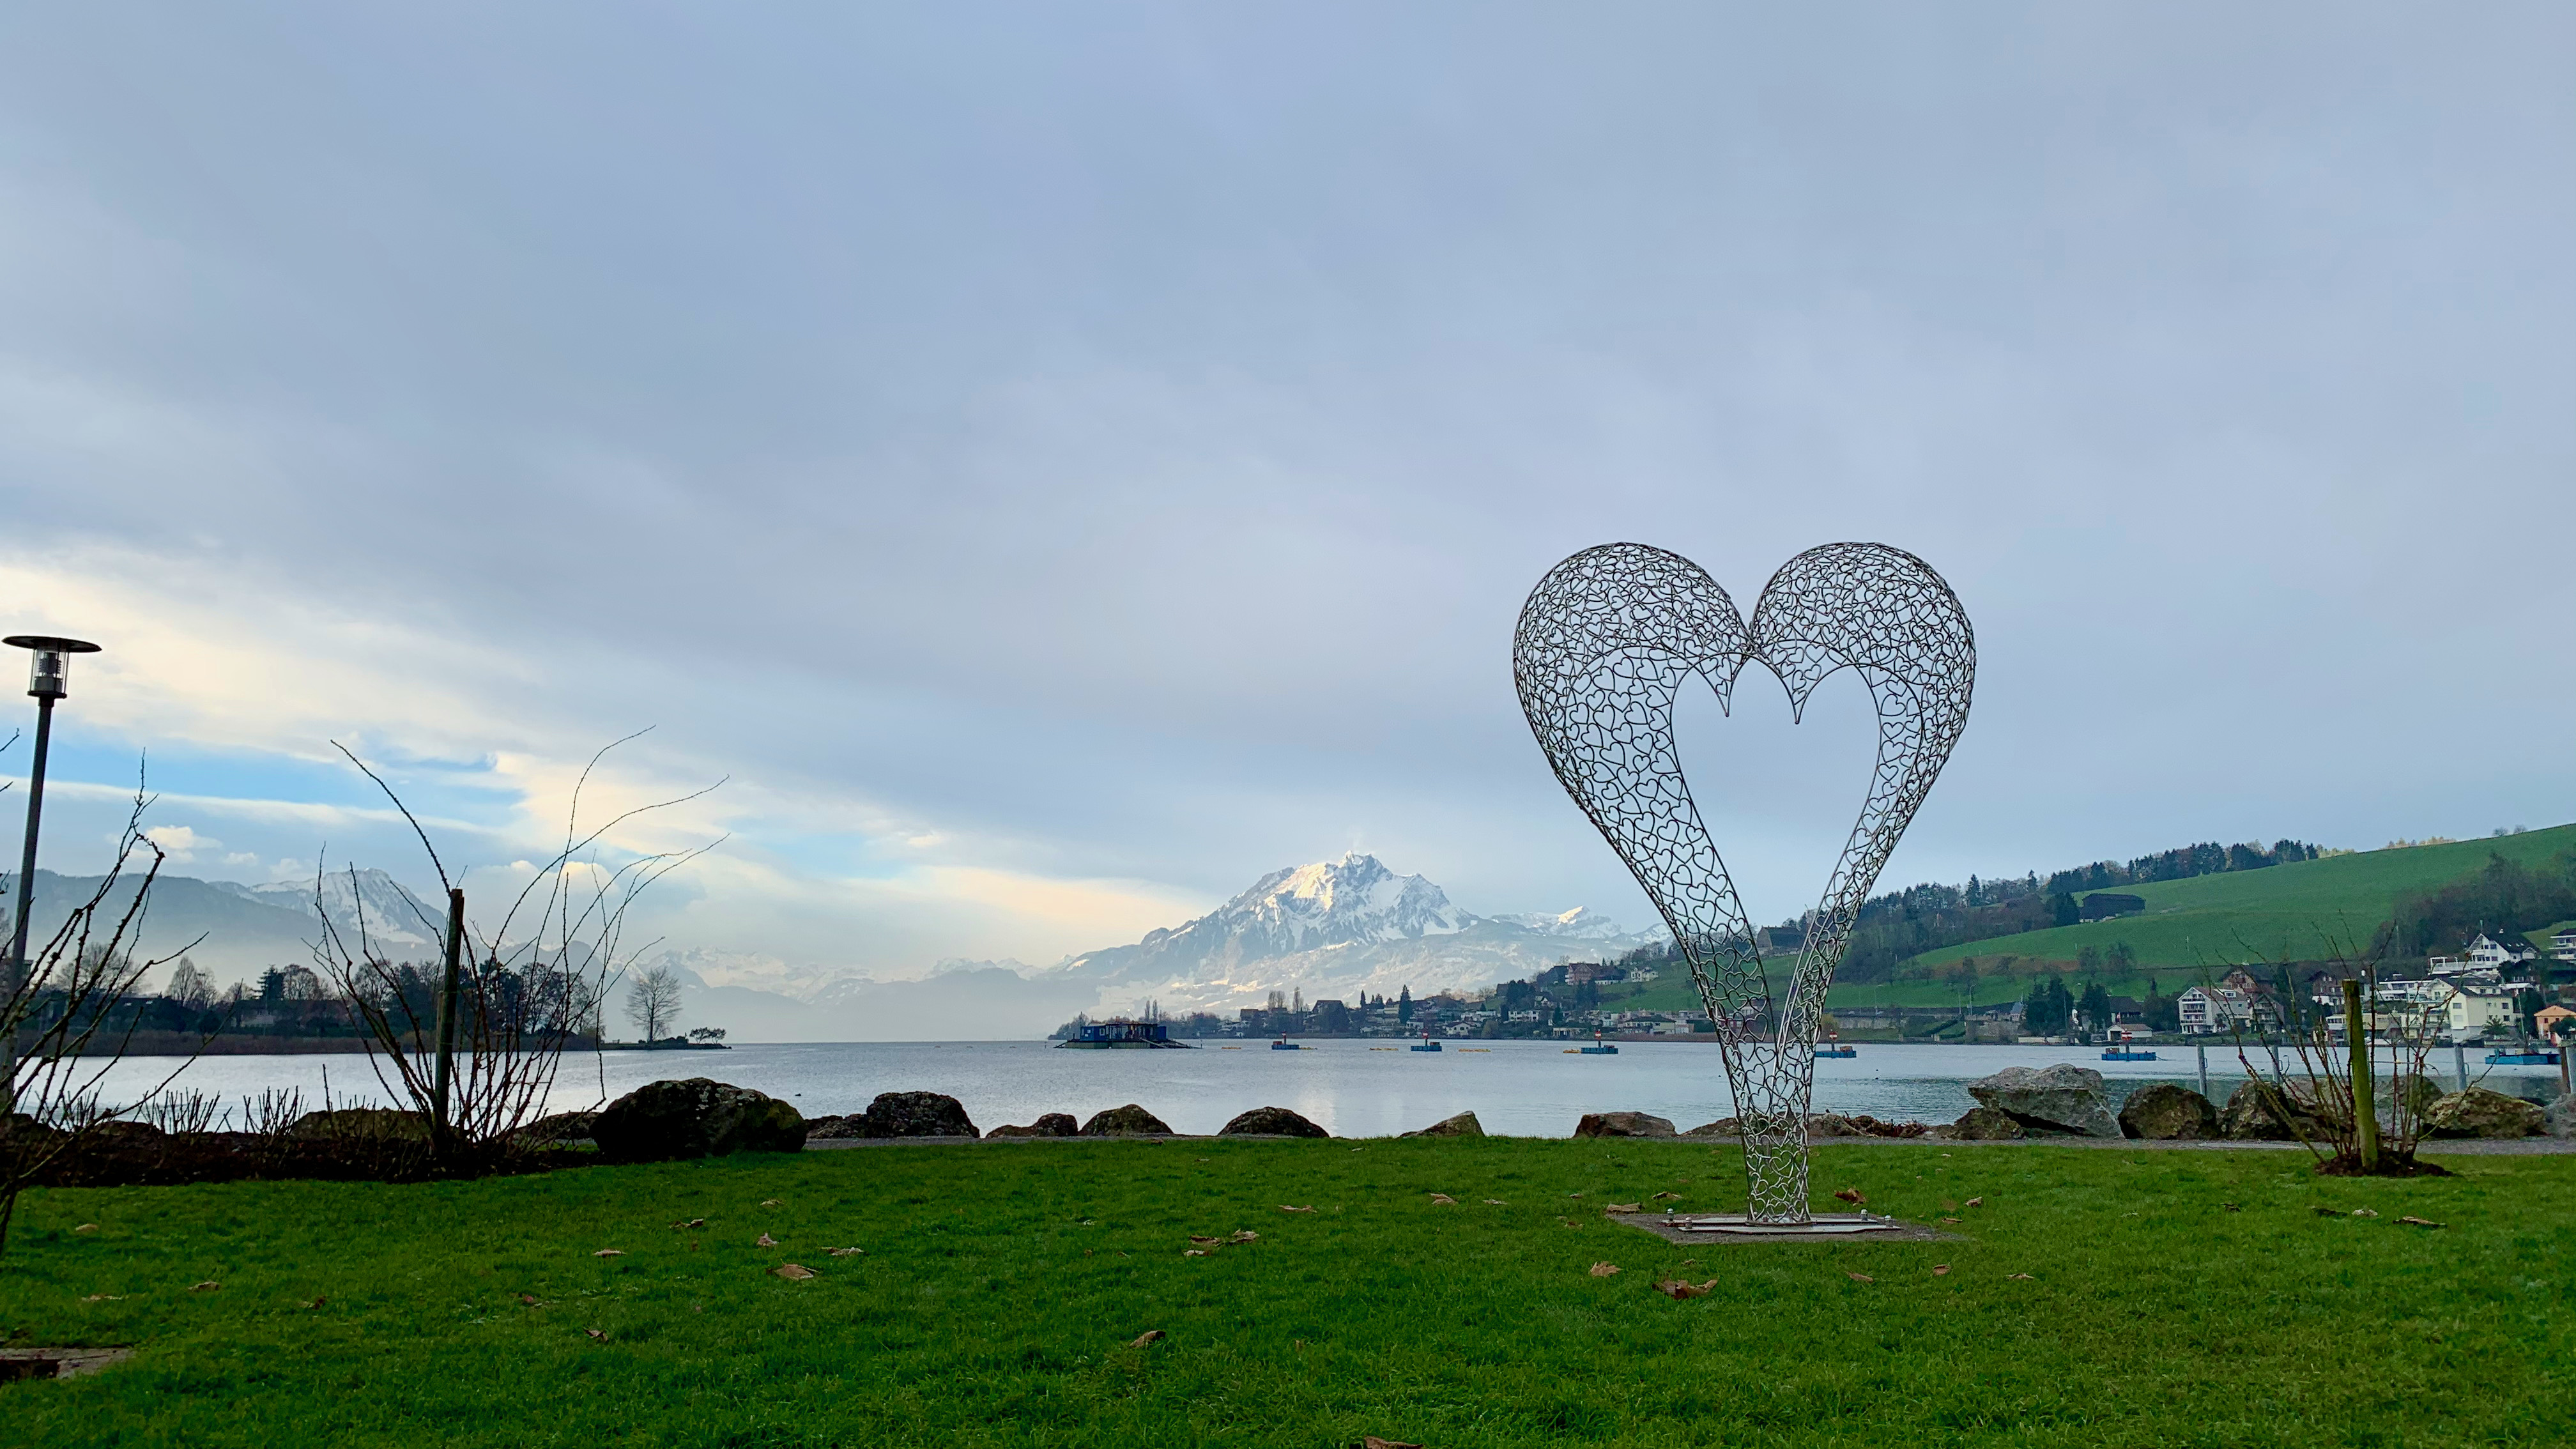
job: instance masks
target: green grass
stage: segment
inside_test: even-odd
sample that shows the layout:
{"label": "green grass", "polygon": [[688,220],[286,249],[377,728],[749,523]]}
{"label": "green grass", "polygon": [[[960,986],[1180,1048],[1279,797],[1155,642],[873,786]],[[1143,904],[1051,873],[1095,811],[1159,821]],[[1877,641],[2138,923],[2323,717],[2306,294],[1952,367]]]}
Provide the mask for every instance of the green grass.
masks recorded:
{"label": "green grass", "polygon": [[[2404,895],[2454,882],[2477,872],[2494,853],[2526,865],[2539,865],[2576,845],[2576,824],[2505,837],[2356,853],[2315,861],[2114,889],[2146,900],[2144,914],[2090,924],[2022,933],[1927,952],[1904,963],[1895,979],[1865,984],[1837,983],[1830,1003],[1841,1010],[1873,1006],[1959,1007],[1964,999],[1958,985],[1934,974],[1974,957],[1983,976],[1969,1000],[1984,1006],[2019,999],[2040,970],[2071,970],[2088,944],[2104,954],[2123,941],[2134,950],[2139,970],[2103,982],[2113,994],[2142,995],[2151,981],[2167,995],[2258,959],[2328,960],[2337,945],[2359,952]],[[1686,972],[1677,968],[1615,1003],[1624,1009],[1690,1010],[1698,1003]],[[2531,933],[2545,950],[2548,930]],[[1774,972],[1785,978],[1785,958]]]}
{"label": "green grass", "polygon": [[[1874,1207],[1930,1219],[1955,1202],[1968,1242],[1678,1247],[1600,1218],[1600,1205],[1673,1190],[1693,1209],[1740,1203],[1736,1153],[1691,1143],[1487,1141],[1110,1144],[868,1149],[418,1186],[298,1183],[31,1193],[0,1275],[0,1322],[18,1343],[136,1344],[133,1361],[85,1380],[0,1385],[0,1441],[37,1445],[1339,1445],[1373,1434],[1437,1446],[1572,1444],[2452,1445],[2562,1442],[2575,1275],[2576,1158],[2461,1158],[2457,1179],[2356,1184],[2312,1178],[2303,1155],[1912,1146],[1818,1150],[1816,1188],[1860,1187]],[[1184,1258],[1188,1233],[1260,1233],[1259,1242]],[[1650,1288],[1665,1275],[1716,1281],[1709,1297],[1675,1303]],[[819,1269],[807,1283],[768,1275],[784,1259]],[[2399,1225],[2408,1212],[2452,1224],[2436,1231]],[[2317,1203],[2378,1218],[2317,1217]]]}

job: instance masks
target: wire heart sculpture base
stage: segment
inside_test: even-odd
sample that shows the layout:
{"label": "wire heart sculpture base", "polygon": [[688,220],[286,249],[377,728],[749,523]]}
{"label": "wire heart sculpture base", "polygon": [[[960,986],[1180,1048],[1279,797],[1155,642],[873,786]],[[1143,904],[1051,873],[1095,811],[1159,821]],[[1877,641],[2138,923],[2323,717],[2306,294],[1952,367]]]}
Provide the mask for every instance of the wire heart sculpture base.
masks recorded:
{"label": "wire heart sculpture base", "polygon": [[[1937,573],[1915,556],[1880,544],[1840,543],[1809,549],[1781,567],[1762,591],[1749,627],[1724,589],[1686,558],[1641,544],[1609,544],[1581,551],[1550,570],[1524,604],[1515,635],[1515,680],[1526,717],[1557,777],[1643,886],[1672,931],[1717,1033],[1743,1133],[1751,1221],[1786,1225],[1809,1221],[1805,1122],[1812,1093],[1815,1033],[1832,979],[1868,893],[1965,727],[1974,678],[1974,635],[1959,601]],[[1865,681],[1877,711],[1878,750],[1869,790],[1781,994],[1775,1001],[1750,923],[1680,768],[1671,719],[1685,680],[1703,678],[1727,709],[1736,679],[1750,663],[1764,664],[1786,685],[1794,718],[1825,676],[1849,667]]]}

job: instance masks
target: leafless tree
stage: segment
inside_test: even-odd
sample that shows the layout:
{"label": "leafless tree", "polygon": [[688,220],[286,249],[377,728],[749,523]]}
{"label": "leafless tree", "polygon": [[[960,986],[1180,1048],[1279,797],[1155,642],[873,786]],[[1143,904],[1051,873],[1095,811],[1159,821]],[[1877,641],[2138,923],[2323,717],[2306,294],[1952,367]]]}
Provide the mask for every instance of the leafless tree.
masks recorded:
{"label": "leafless tree", "polygon": [[192,1011],[202,1012],[214,1005],[215,991],[211,979],[189,959],[183,956],[174,967],[163,994],[172,1001]]}
{"label": "leafless tree", "polygon": [[[653,882],[720,843],[603,863],[602,839],[622,822],[696,798],[717,786],[625,812],[594,826],[582,818],[582,795],[602,759],[630,736],[594,754],[573,789],[562,847],[543,864],[488,931],[465,924],[456,1014],[455,1077],[449,1093],[444,1169],[464,1170],[507,1150],[514,1135],[547,1108],[566,1051],[597,1043],[601,1005],[652,942],[632,946],[625,940],[626,913]],[[439,970],[391,962],[369,938],[363,914],[347,929],[324,912],[314,966],[355,1015],[380,1086],[434,1128]],[[425,830],[386,780],[343,745],[337,748],[376,785],[411,825],[443,888],[460,890]],[[443,940],[449,922],[423,914],[418,923]],[[321,908],[324,876],[316,875],[316,905]]]}
{"label": "leafless tree", "polygon": [[[2333,976],[2359,981],[2361,1030],[2356,1044],[2341,1007],[2309,999],[2294,978],[2292,963],[2248,951],[2255,966],[2270,977],[2268,998],[2258,1000],[2248,1018],[2230,1018],[2238,1059],[2268,1111],[2310,1150],[2319,1172],[2341,1175],[2365,1173],[2405,1175],[2432,1170],[2414,1160],[2425,1130],[2424,1110],[2436,1095],[2425,1067],[2445,1025],[2438,1012],[2383,1009],[2376,955],[2357,949],[2353,940],[2320,929]],[[2368,1122],[2376,1151],[2364,1153],[2364,1121]],[[2360,1110],[2367,1082],[2368,1117]]]}
{"label": "leafless tree", "polygon": [[681,983],[677,973],[667,963],[639,972],[630,983],[626,1008],[629,1019],[637,1026],[647,1047],[662,1040],[675,1030],[679,1014]]}
{"label": "leafless tree", "polygon": [[[143,958],[132,947],[163,861],[163,852],[140,832],[148,799],[139,788],[120,838],[116,864],[41,944],[30,949],[24,970],[0,971],[0,1251],[4,1251],[19,1192],[102,1123],[149,1109],[194,1057],[185,1057],[152,1089],[124,1108],[101,1104],[99,1086],[124,1057],[140,1018],[131,1008],[146,975],[165,961]],[[147,858],[137,881],[131,863]],[[117,904],[127,885],[133,893]]]}

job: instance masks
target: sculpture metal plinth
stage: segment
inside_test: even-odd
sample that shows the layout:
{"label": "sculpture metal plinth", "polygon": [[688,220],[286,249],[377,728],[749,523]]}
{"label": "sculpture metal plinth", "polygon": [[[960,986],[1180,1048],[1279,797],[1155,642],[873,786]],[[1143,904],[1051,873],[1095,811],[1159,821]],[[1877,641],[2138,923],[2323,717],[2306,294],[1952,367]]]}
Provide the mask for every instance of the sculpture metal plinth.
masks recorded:
{"label": "sculpture metal plinth", "polygon": [[[1716,1030],[1743,1132],[1752,1222],[1783,1225],[1809,1222],[1805,1137],[1818,1019],[1862,903],[1965,726],[1974,674],[1974,636],[1960,603],[1934,570],[1910,554],[1880,544],[1840,543],[1808,550],[1781,567],[1762,592],[1749,627],[1724,589],[1686,558],[1641,544],[1610,544],[1578,552],[1547,573],[1523,606],[1515,636],[1515,680],[1526,717],[1559,780],[1628,866],[1670,927]],[[1725,709],[1740,671],[1752,662],[1766,666],[1784,683],[1795,716],[1824,677],[1849,667],[1865,682],[1877,711],[1878,756],[1862,809],[1826,887],[1777,1006],[1750,924],[1680,768],[1671,721],[1676,695],[1689,678],[1704,679]]]}

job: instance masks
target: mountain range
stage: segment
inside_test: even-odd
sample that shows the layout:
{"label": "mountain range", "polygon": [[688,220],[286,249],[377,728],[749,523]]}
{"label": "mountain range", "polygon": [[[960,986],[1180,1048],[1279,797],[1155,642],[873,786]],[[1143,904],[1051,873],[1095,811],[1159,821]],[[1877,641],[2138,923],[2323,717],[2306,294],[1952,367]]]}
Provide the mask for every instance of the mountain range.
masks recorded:
{"label": "mountain range", "polygon": [[[1043,968],[1012,961],[944,960],[917,979],[880,980],[861,972],[792,964],[772,957],[702,948],[662,951],[649,963],[671,966],[683,981],[683,1022],[724,1027],[742,1041],[940,1040],[1036,1037],[1078,1011],[1114,1015],[1156,1000],[1167,1012],[1261,1005],[1269,992],[1302,992],[1308,1000],[1484,988],[1571,959],[1596,959],[1664,940],[1662,932],[1636,934],[1581,908],[1555,914],[1477,916],[1454,905],[1439,886],[1418,875],[1398,875],[1368,854],[1271,871],[1213,912],[1125,944],[1074,955]],[[254,978],[268,966],[308,962],[326,916],[353,946],[362,927],[371,950],[396,960],[436,957],[444,915],[380,869],[305,882],[259,886],[162,876],[139,934],[142,951],[158,958],[181,950],[219,981]],[[100,880],[38,872],[35,914],[38,940],[99,888]],[[121,883],[112,904],[131,901],[131,879]]]}
{"label": "mountain range", "polygon": [[1633,934],[1581,907],[1558,915],[1477,916],[1451,904],[1442,889],[1419,875],[1397,875],[1373,856],[1354,852],[1340,859],[1273,871],[1217,910],[1177,927],[1152,931],[1137,943],[1077,955],[1034,973],[1039,980],[1086,982],[1098,989],[1100,1007],[1114,1011],[1150,997],[1167,1010],[1230,1010],[1262,1004],[1270,991],[1300,990],[1310,999],[1484,988],[1573,959],[1596,959],[1664,941],[1664,932]]}

